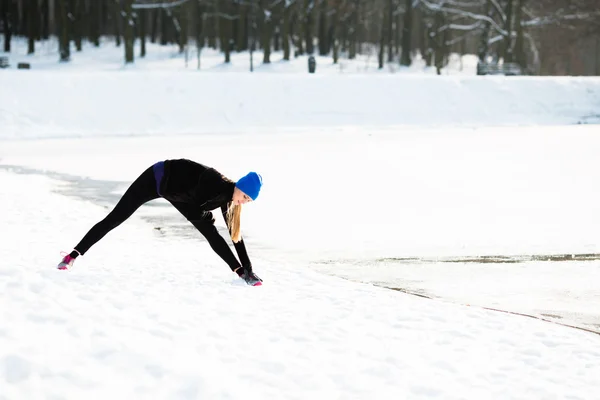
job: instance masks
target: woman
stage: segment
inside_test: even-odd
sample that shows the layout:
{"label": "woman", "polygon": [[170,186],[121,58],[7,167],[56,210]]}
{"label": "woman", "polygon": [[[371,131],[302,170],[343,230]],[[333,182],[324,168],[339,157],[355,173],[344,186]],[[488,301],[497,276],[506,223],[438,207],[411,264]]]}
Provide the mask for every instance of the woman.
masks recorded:
{"label": "woman", "polygon": [[[110,231],[126,220],[144,203],[162,197],[168,201],[205,236],[211,247],[229,266],[235,272],[250,285],[257,286],[262,284],[262,280],[254,274],[240,231],[240,215],[242,205],[257,198],[262,185],[262,176],[252,171],[235,182],[225,177],[213,168],[185,159],[161,161],[148,168],[134,181],[114,208],[104,219],[93,226],[71,253],[66,255],[58,265],[58,269],[66,270],[72,267],[76,258],[85,254],[90,248]],[[238,261],[223,237],[217,231],[211,211],[220,207],[240,261]]]}

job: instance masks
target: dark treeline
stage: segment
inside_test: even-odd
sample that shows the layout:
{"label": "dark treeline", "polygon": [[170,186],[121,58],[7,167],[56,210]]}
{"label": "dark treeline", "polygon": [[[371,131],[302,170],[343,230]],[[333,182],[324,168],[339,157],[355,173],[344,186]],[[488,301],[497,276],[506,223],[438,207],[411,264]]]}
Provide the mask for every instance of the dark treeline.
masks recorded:
{"label": "dark treeline", "polygon": [[59,39],[59,60],[69,62],[73,51],[82,51],[82,40],[100,46],[100,38],[113,38],[115,46],[123,46],[125,62],[135,62],[134,43],[139,40],[139,57],[145,57],[147,41],[164,45],[178,45],[181,52],[194,48],[200,61],[201,49],[207,47],[217,49],[223,53],[225,62],[230,62],[231,52],[260,51],[262,63],[270,63],[271,51],[281,51],[285,60],[307,54],[330,55],[335,63],[341,57],[352,59],[361,54],[376,54],[380,68],[391,63],[408,67],[419,53],[429,66],[435,66],[438,71],[446,65],[450,54],[475,54],[482,63],[516,63],[528,74],[555,75],[600,75],[600,11],[597,0],[0,0],[0,28],[5,52],[11,52],[11,39],[16,36],[28,37],[28,53],[35,53],[36,42],[55,36]]}

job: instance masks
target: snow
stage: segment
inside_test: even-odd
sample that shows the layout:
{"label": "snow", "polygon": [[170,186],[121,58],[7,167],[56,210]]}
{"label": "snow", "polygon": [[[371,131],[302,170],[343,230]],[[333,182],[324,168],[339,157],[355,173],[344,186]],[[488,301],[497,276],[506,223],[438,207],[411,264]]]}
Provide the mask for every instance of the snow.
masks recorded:
{"label": "snow", "polygon": [[[73,65],[58,65],[53,53],[34,55],[32,71],[0,70],[0,198],[2,237],[0,272],[0,399],[92,398],[221,399],[256,398],[405,399],[590,399],[600,390],[598,335],[541,320],[484,309],[491,307],[598,331],[600,260],[538,261],[532,255],[599,254],[600,203],[597,128],[600,82],[597,78],[484,78],[449,72],[440,78],[423,69],[395,73],[370,71],[307,73],[295,62],[256,74],[217,65],[206,70],[185,69],[181,56],[166,58],[166,50],[152,47],[156,58],[122,69],[122,49],[104,48],[75,55]],[[200,234],[163,200],[152,201],[93,247],[69,272],[56,271],[60,250],[68,251],[94,223],[106,216],[132,180],[156,160],[182,157],[198,160],[235,179],[251,169],[261,172],[265,185],[258,200],[245,208],[242,225],[251,259],[265,285],[256,288],[243,285],[209,247]],[[476,256],[506,256],[529,261],[506,264],[469,262]],[[426,299],[383,287],[391,287],[432,297]]]}

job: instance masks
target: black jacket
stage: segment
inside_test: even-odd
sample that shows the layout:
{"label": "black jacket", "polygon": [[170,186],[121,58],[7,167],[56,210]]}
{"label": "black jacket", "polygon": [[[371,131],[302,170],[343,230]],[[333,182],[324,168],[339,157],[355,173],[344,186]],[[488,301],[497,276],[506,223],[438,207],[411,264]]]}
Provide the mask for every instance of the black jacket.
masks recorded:
{"label": "black jacket", "polygon": [[215,252],[234,270],[241,265],[247,270],[252,271],[252,266],[247,253],[243,239],[233,244],[240,259],[239,263],[236,259],[224,238],[219,234],[214,225],[214,218],[210,211],[219,208],[226,223],[226,213],[232,198],[236,183],[225,177],[215,169],[187,159],[164,160],[164,173],[159,186],[160,195],[172,204],[204,235]]}

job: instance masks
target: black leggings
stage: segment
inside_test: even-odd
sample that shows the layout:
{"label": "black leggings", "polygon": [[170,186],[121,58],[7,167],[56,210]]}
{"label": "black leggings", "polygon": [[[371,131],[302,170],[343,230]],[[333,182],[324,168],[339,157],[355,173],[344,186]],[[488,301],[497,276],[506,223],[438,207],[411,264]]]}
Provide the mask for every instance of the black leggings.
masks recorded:
{"label": "black leggings", "polygon": [[[140,175],[130,186],[112,211],[102,220],[92,227],[79,243],[73,248],[81,255],[85,254],[89,249],[109,232],[118,226],[131,216],[140,206],[149,201],[159,198],[153,167],[151,166]],[[234,270],[241,266],[225,240],[219,233],[214,224],[214,218],[211,212],[204,211],[192,204],[173,202],[169,201],[186,219],[194,225],[207,240],[212,249]],[[249,264],[248,256],[243,242],[241,241],[234,245],[244,263]],[[71,255],[76,258],[75,250]]]}
{"label": "black leggings", "polygon": [[149,167],[130,186],[112,211],[101,221],[94,225],[78,244],[74,248],[82,255],[86,253],[91,247],[101,239],[110,231],[118,226],[131,216],[140,206],[149,201],[159,198],[157,191],[153,168]]}

